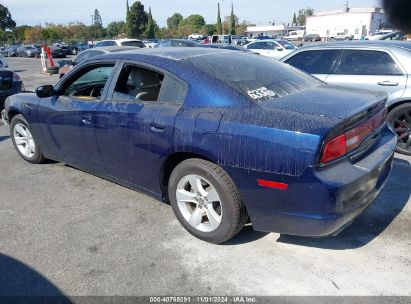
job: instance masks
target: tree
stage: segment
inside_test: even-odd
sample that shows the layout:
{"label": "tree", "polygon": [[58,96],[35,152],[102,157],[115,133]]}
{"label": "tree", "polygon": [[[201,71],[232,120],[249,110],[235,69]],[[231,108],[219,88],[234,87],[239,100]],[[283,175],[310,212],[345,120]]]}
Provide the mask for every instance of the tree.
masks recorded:
{"label": "tree", "polygon": [[[233,8],[233,4],[232,3],[231,12],[229,25],[230,33],[231,35],[235,35],[236,33],[236,18],[234,14]],[[237,19],[238,21],[238,18]]]}
{"label": "tree", "polygon": [[306,24],[306,19],[308,16],[312,16],[314,14],[314,10],[308,7],[307,9],[300,9],[298,13],[297,20],[298,25],[303,26],[307,25]]}
{"label": "tree", "polygon": [[185,26],[191,30],[193,32],[199,32],[205,24],[206,24],[203,16],[196,14],[192,15],[191,15],[184,19],[180,22],[179,26]]}
{"label": "tree", "polygon": [[0,29],[4,31],[8,29],[11,30],[13,30],[16,26],[16,22],[12,19],[11,14],[8,9],[8,8],[0,4]]}
{"label": "tree", "polygon": [[297,20],[296,13],[294,12],[292,24],[293,26],[297,25]]}
{"label": "tree", "polygon": [[201,30],[201,34],[209,36],[212,36],[216,31],[216,26],[213,24],[205,24],[202,28]]}
{"label": "tree", "polygon": [[124,21],[120,21],[116,22],[116,21],[108,24],[107,29],[107,33],[109,37],[115,37],[121,34],[126,33],[126,24]]}
{"label": "tree", "polygon": [[94,16],[94,26],[98,27],[103,28],[102,20],[99,12],[98,9],[95,9]]}
{"label": "tree", "polygon": [[18,26],[13,29],[13,32],[15,39],[16,40],[21,42],[25,40],[25,34],[26,30],[33,28],[30,26],[24,25],[22,26]]}
{"label": "tree", "polygon": [[145,37],[148,39],[154,39],[155,37],[155,26],[151,11],[151,7],[149,7],[148,20],[146,32]]}
{"label": "tree", "polygon": [[127,36],[130,38],[138,38],[142,36],[146,29],[148,21],[148,16],[146,12],[144,10],[144,6],[140,1],[136,1],[130,8],[130,10],[127,16]]}
{"label": "tree", "polygon": [[172,16],[167,19],[167,25],[169,29],[177,30],[180,22],[184,19],[182,15],[178,13],[174,13]]}
{"label": "tree", "polygon": [[28,43],[38,43],[43,41],[42,29],[38,26],[35,27],[26,29],[25,34],[25,42]]}
{"label": "tree", "polygon": [[223,34],[222,33],[222,26],[220,12],[220,6],[218,2],[218,13],[217,17],[216,32],[219,35]]}

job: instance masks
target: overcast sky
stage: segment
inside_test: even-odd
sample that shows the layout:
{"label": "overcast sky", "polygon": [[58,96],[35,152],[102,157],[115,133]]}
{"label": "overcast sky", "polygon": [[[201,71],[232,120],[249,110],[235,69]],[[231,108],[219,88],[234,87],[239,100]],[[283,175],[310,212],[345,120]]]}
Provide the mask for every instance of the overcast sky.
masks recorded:
{"label": "overcast sky", "polygon": [[[67,23],[71,21],[79,21],[89,25],[91,21],[91,16],[97,7],[99,11],[105,26],[110,22],[115,21],[125,20],[126,0],[71,0],[67,1],[59,0],[0,0],[1,5],[7,6],[18,25],[38,25],[46,22],[61,23]],[[231,5],[233,1],[235,14],[242,20],[246,20],[259,25],[265,25],[273,21],[277,24],[291,22],[293,13],[299,9],[309,7],[317,11],[342,8],[345,0],[253,0],[220,0],[221,12],[222,17],[230,14]],[[205,17],[207,23],[216,23],[218,1],[210,0],[141,0],[146,9],[151,6],[153,17],[161,27],[166,25],[166,19],[177,11],[185,17],[191,14],[199,14]],[[357,7],[380,6],[381,0],[353,0],[348,2],[350,7]],[[130,6],[135,1],[129,0]]]}

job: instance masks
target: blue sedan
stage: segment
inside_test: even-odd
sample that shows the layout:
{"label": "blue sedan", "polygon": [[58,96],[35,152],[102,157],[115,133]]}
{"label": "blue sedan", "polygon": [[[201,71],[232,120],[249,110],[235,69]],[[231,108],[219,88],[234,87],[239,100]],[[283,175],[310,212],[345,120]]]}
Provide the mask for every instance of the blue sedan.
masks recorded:
{"label": "blue sedan", "polygon": [[77,66],[54,86],[42,86],[35,93],[22,93],[6,99],[5,121],[9,123],[13,144],[22,158],[35,165],[49,159],[63,162],[134,189],[146,192],[170,204],[178,220],[193,235],[208,242],[221,243],[233,237],[250,221],[255,230],[306,236],[323,236],[336,234],[353,221],[376,197],[385,184],[391,170],[396,136],[385,122],[387,110],[385,94],[342,88],[328,85],[290,66],[251,54],[215,49],[185,48],[165,48],[122,52],[94,57]]}

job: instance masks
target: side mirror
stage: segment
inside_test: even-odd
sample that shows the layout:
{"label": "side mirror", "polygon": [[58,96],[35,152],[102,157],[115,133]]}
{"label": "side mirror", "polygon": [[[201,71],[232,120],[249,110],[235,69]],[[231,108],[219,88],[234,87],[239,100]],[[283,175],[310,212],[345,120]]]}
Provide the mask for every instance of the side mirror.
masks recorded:
{"label": "side mirror", "polygon": [[36,89],[36,95],[40,98],[44,98],[51,97],[55,95],[54,87],[51,85],[44,85],[46,86],[41,86]]}
{"label": "side mirror", "polygon": [[279,47],[276,47],[276,50],[279,51],[283,51],[283,48]]}

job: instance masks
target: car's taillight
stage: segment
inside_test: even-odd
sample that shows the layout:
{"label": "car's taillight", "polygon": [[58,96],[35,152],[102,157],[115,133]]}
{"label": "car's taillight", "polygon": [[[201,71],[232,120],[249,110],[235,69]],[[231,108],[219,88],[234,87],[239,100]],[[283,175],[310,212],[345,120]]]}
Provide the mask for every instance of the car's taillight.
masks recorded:
{"label": "car's taillight", "polygon": [[385,121],[387,114],[387,108],[384,108],[375,115],[363,123],[349,130],[344,133],[330,139],[325,142],[322,150],[321,159],[320,157],[321,164],[326,164],[338,159],[353,151],[359,147],[366,138],[370,135],[376,130],[380,128]]}

